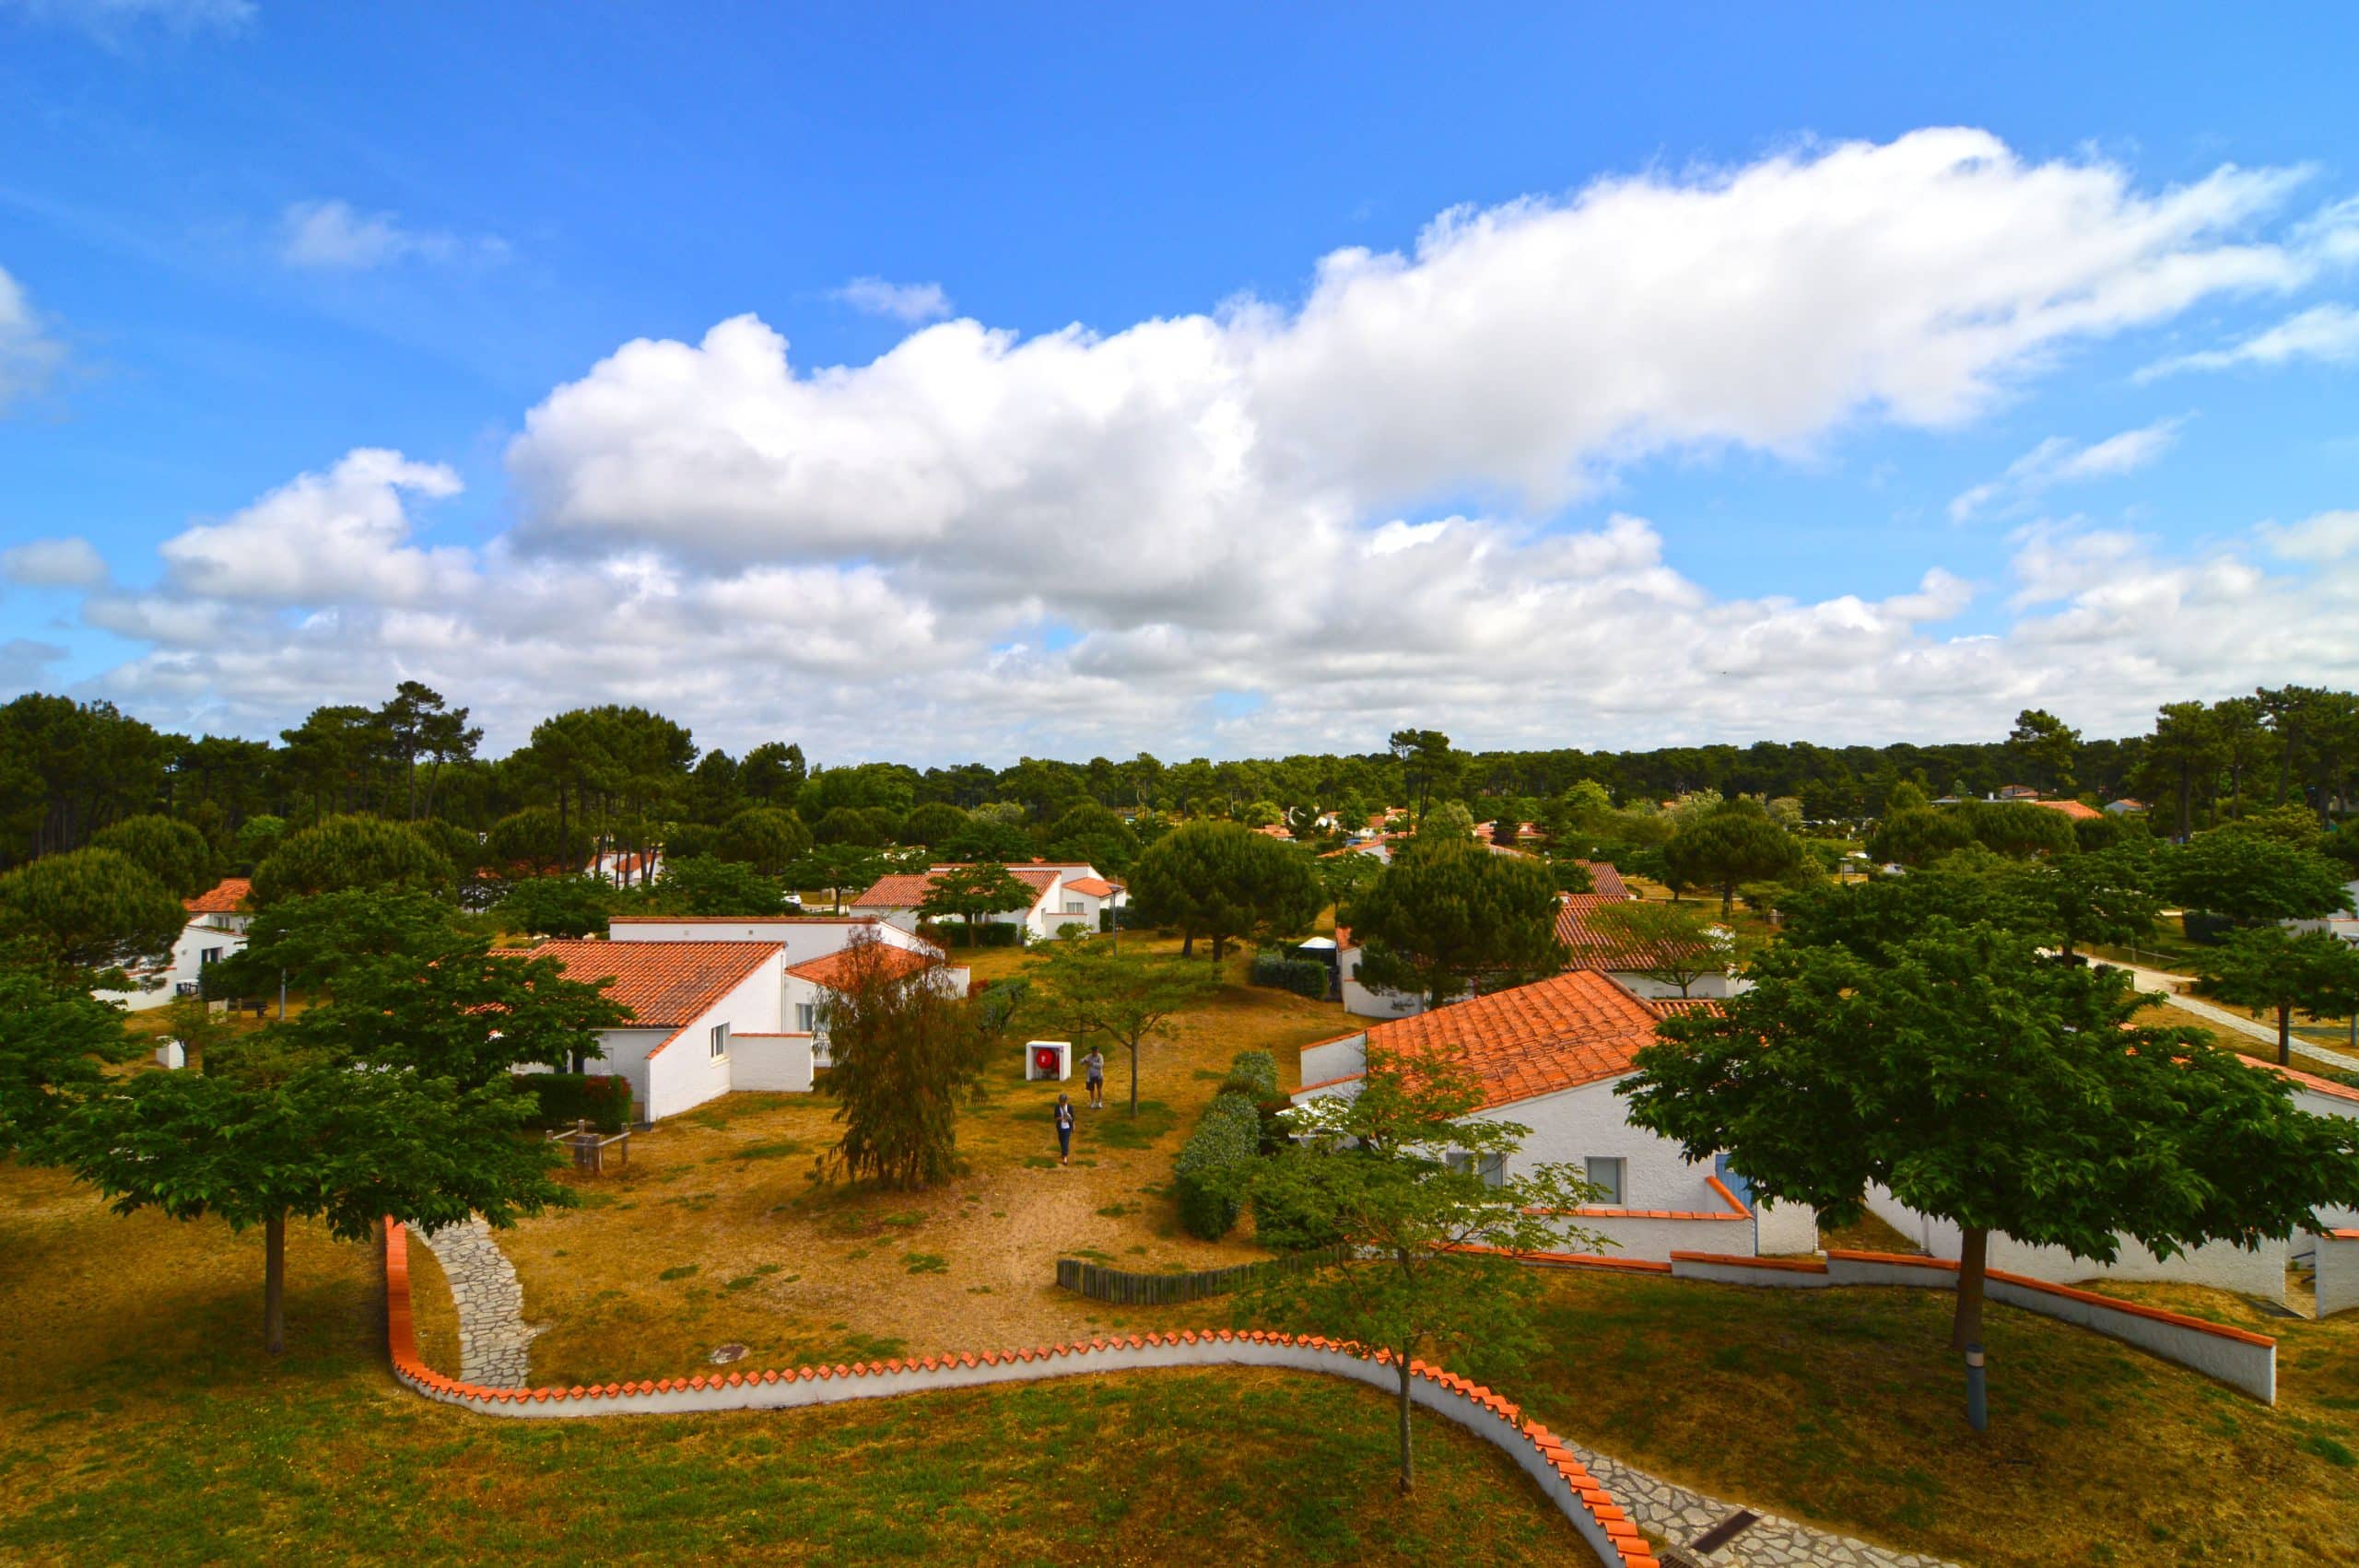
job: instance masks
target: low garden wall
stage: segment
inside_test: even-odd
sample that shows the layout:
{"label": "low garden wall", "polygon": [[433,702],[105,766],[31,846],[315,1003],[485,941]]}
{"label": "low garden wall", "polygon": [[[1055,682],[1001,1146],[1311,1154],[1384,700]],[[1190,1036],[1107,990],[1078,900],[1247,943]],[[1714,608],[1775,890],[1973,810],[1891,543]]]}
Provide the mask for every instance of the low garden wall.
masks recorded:
{"label": "low garden wall", "polygon": [[[388,1221],[384,1240],[389,1350],[395,1377],[425,1397],[488,1415],[541,1419],[792,1408],[958,1387],[1178,1366],[1244,1365],[1278,1367],[1350,1378],[1391,1393],[1398,1376],[1386,1354],[1367,1355],[1346,1342],[1268,1332],[1215,1331],[1139,1335],[1015,1352],[992,1352],[749,1373],[742,1372],[566,1388],[492,1388],[460,1383],[425,1365],[417,1354],[405,1226]],[[1659,1560],[1625,1512],[1558,1437],[1494,1391],[1420,1362],[1412,1362],[1412,1398],[1508,1453],[1581,1535],[1602,1562],[1623,1568],[1654,1568]]]}
{"label": "low garden wall", "polygon": [[[2209,1242],[2163,1258],[2128,1235],[2118,1236],[2118,1257],[2111,1264],[2077,1257],[2062,1246],[2029,1245],[1998,1232],[1989,1237],[1988,1263],[1992,1270],[2058,1283],[2088,1279],[2200,1285],[2283,1304],[2288,1245],[2271,1241],[2249,1249],[2226,1241]],[[1955,1223],[1925,1215],[1904,1205],[1884,1188],[1872,1185],[1865,1195],[1868,1209],[1936,1258],[1955,1259],[1962,1247],[1962,1234]]]}
{"label": "low garden wall", "polygon": [[2359,1229],[2337,1229],[2320,1235],[2316,1247],[2314,1281],[2317,1316],[2322,1319],[2336,1313],[2359,1306]]}
{"label": "low garden wall", "polygon": [[[2201,1373],[2266,1403],[2275,1402],[2276,1341],[2266,1336],[1998,1270],[1986,1273],[1986,1299],[2084,1327]],[[1959,1268],[1955,1261],[1911,1256],[1829,1249],[1823,1261],[1674,1252],[1671,1270],[1676,1278],[1758,1286],[1801,1288],[1854,1285],[1897,1285],[1954,1290]],[[2359,1274],[2359,1256],[2353,1256],[2353,1271]]]}

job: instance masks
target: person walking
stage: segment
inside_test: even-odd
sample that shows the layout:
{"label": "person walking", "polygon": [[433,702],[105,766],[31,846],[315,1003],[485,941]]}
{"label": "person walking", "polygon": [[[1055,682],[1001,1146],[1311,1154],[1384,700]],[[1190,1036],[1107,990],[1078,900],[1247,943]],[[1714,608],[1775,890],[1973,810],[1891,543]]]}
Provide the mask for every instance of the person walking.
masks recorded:
{"label": "person walking", "polygon": [[1069,1165],[1072,1137],[1075,1119],[1074,1111],[1067,1095],[1060,1093],[1054,1111],[1054,1119],[1061,1153],[1060,1165]]}
{"label": "person walking", "polygon": [[1092,1109],[1104,1109],[1104,1059],[1100,1050],[1094,1045],[1084,1060],[1086,1085]]}

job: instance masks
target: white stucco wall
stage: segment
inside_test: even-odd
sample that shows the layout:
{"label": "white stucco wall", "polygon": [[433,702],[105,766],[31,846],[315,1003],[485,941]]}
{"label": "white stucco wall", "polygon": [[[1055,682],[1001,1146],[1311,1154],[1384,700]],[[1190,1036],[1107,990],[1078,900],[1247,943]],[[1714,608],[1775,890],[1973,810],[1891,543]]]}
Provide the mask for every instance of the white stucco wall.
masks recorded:
{"label": "white stucco wall", "polygon": [[647,1116],[656,1121],[727,1094],[732,1086],[731,1057],[713,1058],[710,1053],[710,1030],[724,1021],[735,1032],[779,1034],[789,1032],[780,1014],[784,987],[780,956],[773,954],[684,1028],[677,1031],[648,1059],[649,1088]]}
{"label": "white stucco wall", "polygon": [[[100,1000],[118,1003],[134,1012],[161,1007],[173,1000],[180,984],[195,982],[200,977],[205,951],[217,948],[222,959],[242,949],[246,942],[242,929],[233,929],[217,917],[207,916],[190,920],[175,942],[168,963],[158,969],[141,972],[135,977],[145,982],[141,989],[127,991],[101,990],[92,993]],[[237,928],[245,925],[244,917],[234,917]]]}
{"label": "white stucco wall", "polygon": [[780,942],[788,967],[841,951],[863,932],[871,932],[886,946],[913,951],[933,950],[909,931],[873,918],[848,915],[840,918],[804,917],[721,921],[699,919],[660,920],[634,919],[617,919],[610,928],[611,940],[621,942],[686,941],[730,942],[757,941]]}
{"label": "white stucco wall", "polygon": [[1632,972],[1610,971],[1608,977],[1636,995],[1649,999],[1692,998],[1724,999],[1737,993],[1743,987],[1726,974],[1708,974],[1694,979],[1684,994],[1678,986]]}
{"label": "white stucco wall", "polygon": [[2315,1285],[2317,1316],[2321,1318],[2359,1306],[2359,1228],[2351,1228],[2339,1235],[2326,1235],[2318,1239],[2314,1256],[2316,1266]]}
{"label": "white stucco wall", "polygon": [[1755,1242],[1758,1254],[1768,1258],[1816,1252],[1820,1243],[1815,1211],[1806,1204],[1755,1201]]}
{"label": "white stucco wall", "polygon": [[622,1076],[629,1082],[631,1097],[639,1116],[646,1117],[649,1096],[648,1054],[668,1038],[672,1031],[661,1028],[623,1028],[600,1031],[597,1037],[604,1056],[591,1059],[585,1066],[590,1074]]}
{"label": "white stucco wall", "polygon": [[1364,1033],[1306,1047],[1300,1053],[1300,1082],[1305,1084],[1315,1084],[1364,1072],[1366,1065],[1366,1036]]}
{"label": "white stucco wall", "polygon": [[733,1035],[730,1060],[730,1080],[732,1090],[810,1093],[815,1081],[814,1037],[802,1034],[761,1034],[750,1033]]}
{"label": "white stucco wall", "polygon": [[[2111,1265],[2076,1257],[2062,1247],[2032,1246],[1996,1233],[1989,1239],[1988,1268],[2062,1284],[2095,1280],[2197,1284],[2283,1303],[2289,1243],[2269,1241],[2252,1251],[2224,1242],[2212,1242],[2165,1260],[2130,1236],[2120,1236],[2118,1256]],[[1962,1231],[1955,1223],[1908,1209],[1882,1186],[1872,1186],[1866,1196],[1868,1208],[1933,1257],[1955,1261],[1962,1253]]]}

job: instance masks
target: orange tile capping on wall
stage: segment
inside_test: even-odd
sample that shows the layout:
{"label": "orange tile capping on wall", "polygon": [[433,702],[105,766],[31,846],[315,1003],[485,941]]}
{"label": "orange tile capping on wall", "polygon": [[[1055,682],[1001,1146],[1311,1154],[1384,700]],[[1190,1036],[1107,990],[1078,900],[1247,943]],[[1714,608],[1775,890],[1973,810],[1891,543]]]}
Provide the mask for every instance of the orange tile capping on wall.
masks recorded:
{"label": "orange tile capping on wall", "polygon": [[[2144,1305],[1996,1270],[1987,1270],[1986,1279],[2019,1288],[2097,1305],[2110,1310],[2255,1346],[2274,1348],[2274,1338]],[[1862,1262],[1941,1268],[1954,1273],[1959,1265],[1954,1261],[1904,1255],[1828,1249],[1827,1258]]]}
{"label": "orange tile capping on wall", "polygon": [[[389,1219],[384,1234],[388,1349],[395,1378],[428,1398],[487,1414],[528,1417],[592,1416],[787,1407],[1048,1376],[1207,1364],[1273,1365],[1327,1374],[1379,1386],[1391,1379],[1390,1353],[1368,1354],[1349,1342],[1267,1331],[1215,1330],[1122,1335],[1014,1352],[967,1352],[874,1362],[556,1388],[495,1389],[458,1382],[425,1365],[417,1354],[405,1227]],[[1659,1568],[1659,1561],[1628,1515],[1555,1435],[1496,1392],[1440,1368],[1412,1361],[1413,1398],[1499,1448],[1533,1480],[1609,1568]]]}

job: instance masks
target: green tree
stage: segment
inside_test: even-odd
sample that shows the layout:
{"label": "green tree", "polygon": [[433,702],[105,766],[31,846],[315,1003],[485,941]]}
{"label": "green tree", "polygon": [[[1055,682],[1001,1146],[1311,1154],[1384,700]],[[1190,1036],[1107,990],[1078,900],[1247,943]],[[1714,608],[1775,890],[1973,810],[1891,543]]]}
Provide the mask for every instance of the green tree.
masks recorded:
{"label": "green tree", "polygon": [[2050,863],[2024,868],[2017,885],[2024,897],[2049,918],[2040,934],[2052,937],[2062,955],[2071,956],[2090,942],[2132,945],[2151,932],[2160,907],[2151,889],[2152,856],[2124,848],[2063,856]]}
{"label": "green tree", "polygon": [[780,883],[749,865],[708,856],[665,859],[647,899],[648,913],[675,916],[758,916],[778,914],[785,906]]}
{"label": "green tree", "polygon": [[1215,965],[1225,956],[1227,942],[1240,938],[1295,934],[1310,927],[1326,903],[1309,857],[1298,847],[1261,836],[1235,823],[1191,822],[1160,837],[1141,854],[1129,881],[1130,903],[1140,923],[1179,930],[1186,956],[1199,936],[1210,939]]}
{"label": "green tree", "polygon": [[0,877],[0,911],[11,934],[32,942],[54,963],[96,977],[154,964],[169,953],[189,919],[180,901],[145,868],[112,849],[91,848],[39,859]]}
{"label": "green tree", "polygon": [[2359,952],[2327,931],[2297,933],[2273,923],[2239,930],[2204,954],[2201,964],[2206,992],[2232,1004],[2256,1011],[2273,1010],[2277,1023],[2279,1065],[2291,1064],[2291,1016],[2296,1009],[2318,1017],[2359,1014]]}
{"label": "green tree", "polygon": [[1266,1274],[1255,1292],[1263,1313],[1387,1352],[1396,1375],[1399,1486],[1405,1494],[1414,1488],[1411,1410],[1414,1361],[1421,1358],[1493,1375],[1543,1349],[1531,1320],[1539,1288],[1531,1271],[1508,1259],[1514,1253],[1594,1249],[1605,1242],[1560,1217],[1593,1199],[1596,1192],[1562,1164],[1521,1162],[1518,1152],[1530,1129],[1476,1115],[1484,1097],[1461,1062],[1433,1053],[1404,1060],[1372,1051],[1359,1094],[1320,1097],[1284,1114],[1291,1138],[1276,1153],[1234,1169],[1239,1196],[1306,1234],[1338,1235],[1348,1245],[1343,1259],[1312,1272]]}
{"label": "green tree", "polygon": [[819,1087],[837,1102],[836,1119],[844,1129],[836,1145],[816,1162],[818,1174],[874,1178],[887,1188],[910,1191],[945,1181],[954,1170],[957,1103],[980,1079],[989,1036],[972,1005],[948,993],[932,966],[910,974],[895,951],[864,933],[848,947],[825,1010],[832,1066]]}
{"label": "green tree", "polygon": [[1678,989],[1681,997],[1690,996],[1693,984],[1711,975],[1727,975],[1741,962],[1737,938],[1730,927],[1715,923],[1694,906],[1661,902],[1627,901],[1602,905],[1587,912],[1582,920],[1588,930],[1623,951],[1614,966]]}
{"label": "green tree", "polygon": [[1215,977],[1203,968],[1121,952],[1112,945],[1069,938],[1046,945],[1043,957],[1031,970],[1039,990],[1076,1036],[1100,1036],[1128,1055],[1130,1070],[1130,1115],[1136,1117],[1139,1100],[1139,1055],[1145,1040],[1168,1036],[1168,1022],[1177,1014],[1201,1003],[1215,989]]}
{"label": "green tree", "polygon": [[898,837],[903,845],[924,846],[937,848],[959,837],[974,825],[968,813],[955,805],[940,802],[931,802],[914,808],[903,821]]}
{"label": "green tree", "polygon": [[2159,890],[2184,906],[2246,922],[2317,919],[2350,907],[2344,867],[2326,857],[2296,848],[2248,826],[2230,826],[2198,835],[2185,845],[2163,850],[2156,858],[2155,874]]}
{"label": "green tree", "polygon": [[1029,909],[1039,898],[1039,890],[1018,879],[1003,865],[993,861],[954,866],[933,876],[917,908],[921,917],[936,921],[954,915],[961,919],[971,946],[975,924],[995,914]]}
{"label": "green tree", "polygon": [[2207,803],[2223,751],[2213,714],[2200,702],[2166,703],[2160,709],[2154,732],[2145,744],[2140,769],[2141,788],[2149,791],[2148,798],[2166,792],[2175,803],[2176,837],[2184,839],[2193,831],[2193,808],[2200,789]]}
{"label": "green tree", "polygon": [[1125,821],[1107,807],[1093,802],[1082,802],[1066,811],[1049,826],[1046,838],[1047,852],[1050,859],[1086,862],[1102,874],[1122,876],[1129,872],[1139,850],[1137,837]]}
{"label": "green tree", "polygon": [[1758,802],[1735,800],[1684,815],[1664,849],[1665,864],[1676,879],[1692,886],[1716,887],[1720,894],[1722,920],[1731,918],[1736,887],[1742,883],[1774,880],[1794,872],[1802,857],[1797,840],[1772,822]]}
{"label": "green tree", "polygon": [[278,815],[260,814],[249,818],[238,828],[232,842],[232,856],[237,872],[249,876],[283,841],[288,829],[288,820]]}
{"label": "green tree", "polygon": [[2016,859],[2036,856],[2060,857],[2073,853],[2079,848],[2071,820],[2057,810],[2031,803],[1969,801],[1951,809],[1972,835],[1975,842],[1996,853]]}
{"label": "green tree", "polygon": [[509,874],[519,866],[538,876],[581,872],[590,863],[593,847],[592,833],[581,822],[569,820],[552,808],[533,805],[499,819],[488,831],[487,845],[492,863],[500,874]]}
{"label": "green tree", "polygon": [[1434,1007],[1486,981],[1553,972],[1565,965],[1565,952],[1555,934],[1558,896],[1546,866],[1538,860],[1496,856],[1468,837],[1421,834],[1398,848],[1391,862],[1353,903],[1344,918],[1364,950],[1358,973],[1365,983],[1421,992]]}
{"label": "green tree", "polygon": [[213,886],[216,881],[211,849],[201,834],[189,825],[160,814],[148,813],[123,819],[99,831],[89,839],[93,848],[114,850],[146,870],[177,897],[191,898]]}
{"label": "green tree", "polygon": [[821,844],[852,846],[874,848],[891,843],[894,837],[892,829],[878,814],[878,808],[839,806],[829,809],[816,820],[811,830],[813,837]]}
{"label": "green tree", "polygon": [[77,981],[22,952],[0,953],[0,1150],[16,1149],[26,1159],[40,1160],[58,1119],[74,1101],[100,1088],[106,1065],[128,1059],[137,1049],[125,1035],[121,1010],[94,1000]]}
{"label": "green tree", "polygon": [[766,876],[779,876],[813,847],[813,835],[793,812],[775,807],[755,807],[737,813],[722,827],[719,848],[722,858],[750,864]]}
{"label": "green tree", "polygon": [[736,783],[747,799],[784,810],[794,806],[807,773],[804,754],[798,744],[769,743],[750,750],[739,765]]}
{"label": "green tree", "polygon": [[[445,766],[472,759],[484,733],[480,727],[468,727],[469,709],[450,708],[441,695],[416,680],[403,680],[397,684],[396,694],[377,714],[377,720],[404,771],[405,818],[431,817],[434,789]],[[421,812],[418,766],[422,758],[428,765]]]}
{"label": "green tree", "polygon": [[523,934],[562,938],[579,938],[606,935],[618,895],[604,880],[581,874],[530,878],[511,884],[494,907],[494,913],[504,928]]}
{"label": "green tree", "polygon": [[1888,809],[1866,841],[1867,853],[1878,863],[1919,868],[1977,843],[1971,826],[1964,817],[1948,810],[1922,804]]}
{"label": "green tree", "polygon": [[[202,1072],[141,1072],[84,1097],[60,1129],[60,1156],[125,1213],[152,1206],[179,1220],[216,1214],[238,1230],[259,1223],[265,1232],[264,1343],[273,1355],[284,1350],[285,1227],[289,1218],[318,1216],[339,1239],[361,1239],[384,1217],[433,1228],[479,1212],[495,1227],[573,1199],[549,1174],[556,1156],[544,1142],[518,1136],[535,1106],[512,1071],[525,1064],[559,1065],[597,1051],[596,1032],[628,1017],[597,988],[567,979],[557,960],[493,955],[487,937],[428,918],[419,894],[348,892],[279,906],[271,940],[316,954],[340,950],[328,992],[301,1014],[207,1052]],[[393,935],[377,951],[356,954],[341,946],[351,930],[370,924]]]}
{"label": "green tree", "polygon": [[2032,783],[2054,795],[2071,796],[2078,789],[2073,775],[2081,733],[2043,709],[2025,709],[2020,713],[2008,738],[2009,751],[2021,762]]}
{"label": "green tree", "polygon": [[788,867],[784,874],[788,885],[798,889],[823,888],[829,892],[837,913],[842,913],[844,894],[851,890],[865,889],[893,868],[893,861],[874,849],[851,845],[820,844]]}
{"label": "green tree", "polygon": [[1391,734],[1388,746],[1400,766],[1409,805],[1416,821],[1421,822],[1433,800],[1448,798],[1458,787],[1467,759],[1452,750],[1449,736],[1437,731],[1403,730]]}
{"label": "green tree", "polygon": [[1727,1000],[1720,1014],[1668,1018],[1625,1087],[1631,1121],[1678,1142],[1690,1160],[1725,1153],[1764,1199],[1809,1204],[1833,1223],[1857,1216],[1869,1184],[1882,1184],[1904,1205],[1959,1224],[1964,1237],[1952,1348],[1979,1342],[1989,1237],[1994,1232],[2109,1263],[2126,1232],[2163,1257],[2215,1238],[2249,1246],[2317,1223],[2317,1206],[2359,1200],[2359,1126],[2298,1111],[2284,1081],[2211,1045],[2199,1030],[2133,1024],[2142,1002],[2122,971],[2060,965],[2039,954],[2030,938],[1982,922],[1962,926],[1940,920],[1887,931],[1873,962],[1844,946],[1772,945],[1750,965],[1753,988]]}
{"label": "green tree", "polygon": [[255,872],[252,895],[258,906],[347,888],[407,888],[439,892],[450,889],[457,874],[449,858],[412,825],[372,817],[334,816],[288,837]]}

